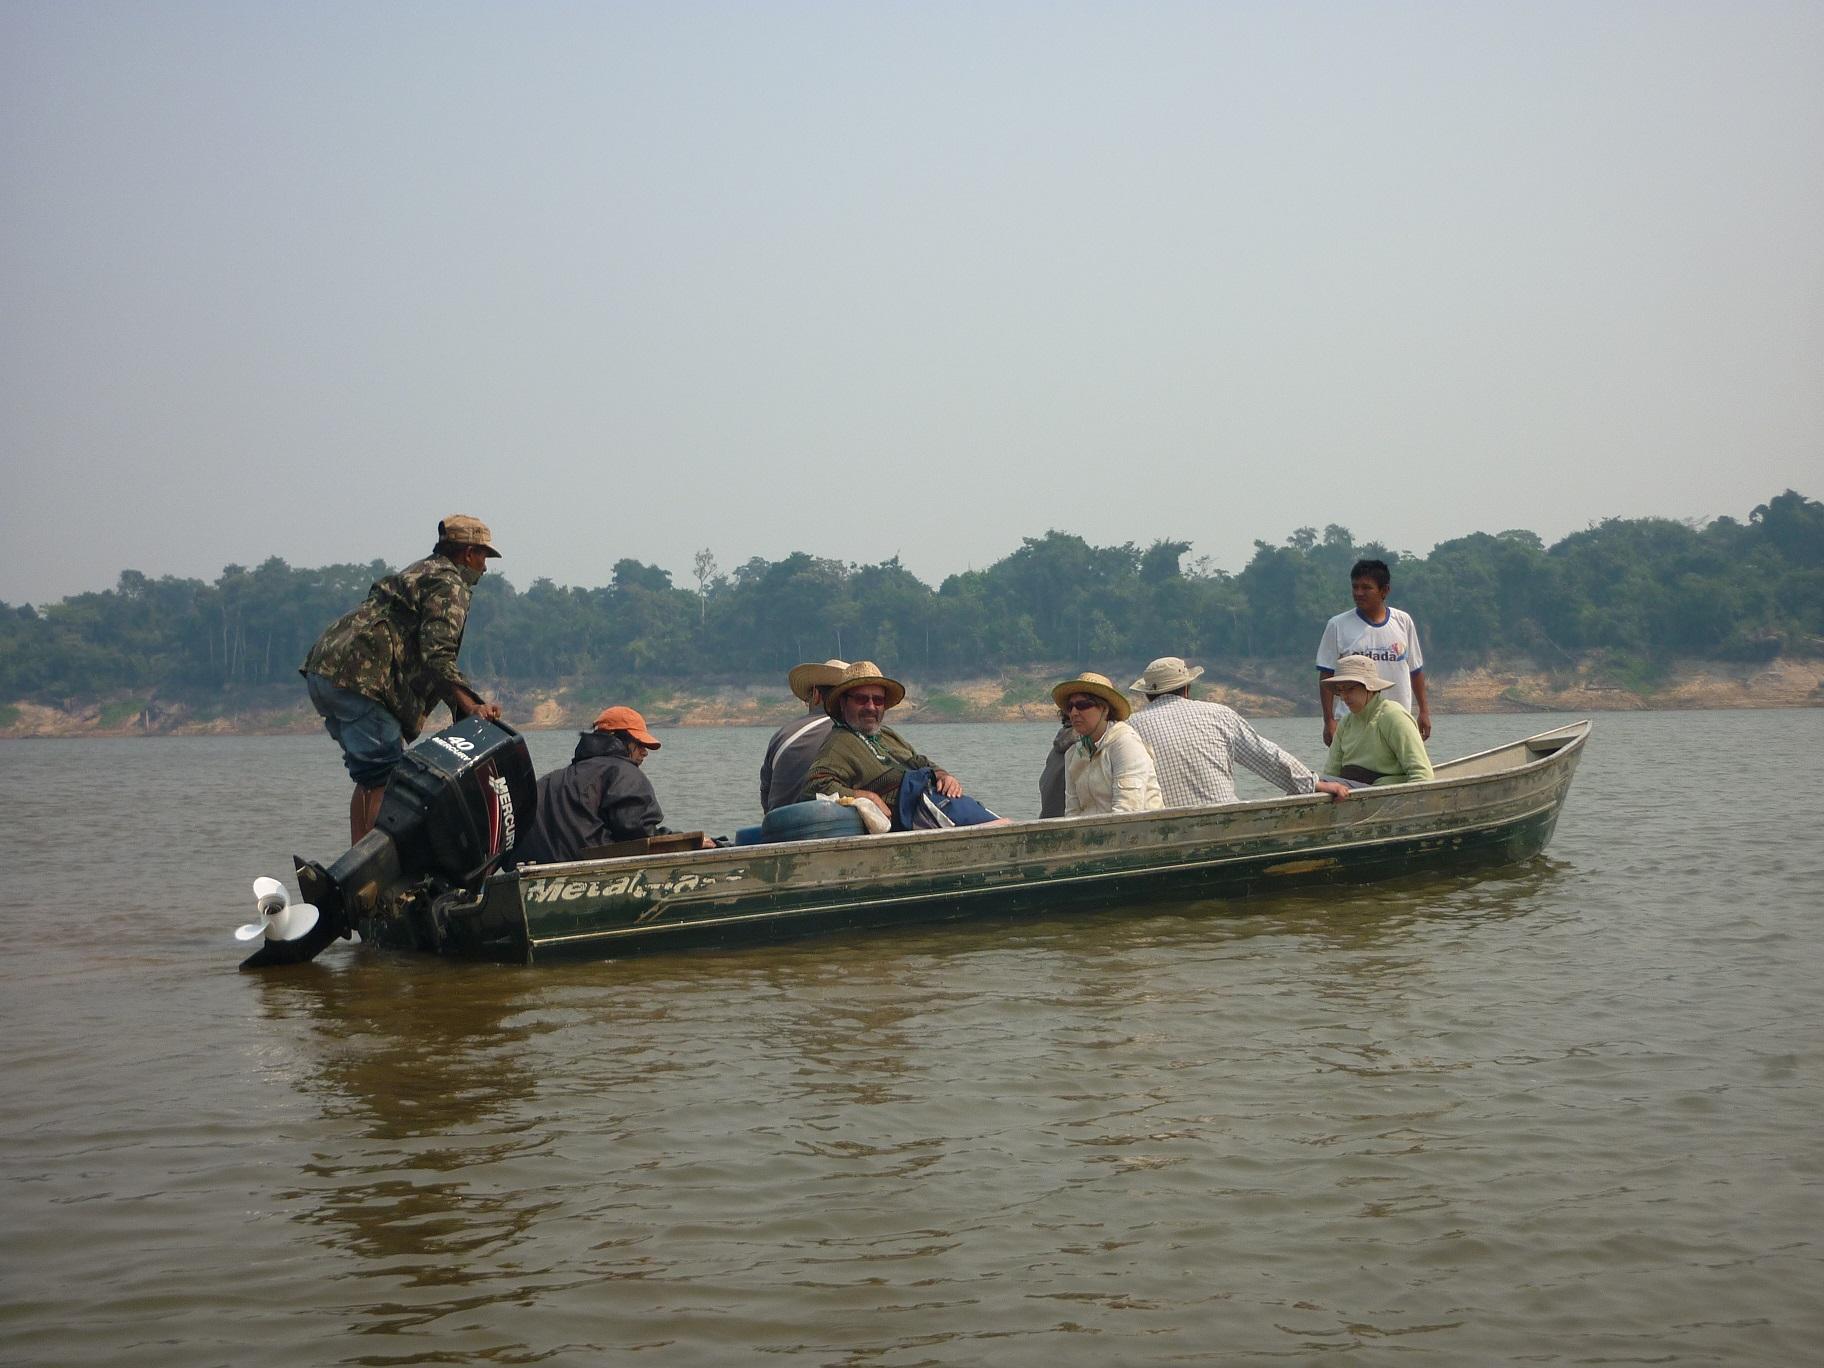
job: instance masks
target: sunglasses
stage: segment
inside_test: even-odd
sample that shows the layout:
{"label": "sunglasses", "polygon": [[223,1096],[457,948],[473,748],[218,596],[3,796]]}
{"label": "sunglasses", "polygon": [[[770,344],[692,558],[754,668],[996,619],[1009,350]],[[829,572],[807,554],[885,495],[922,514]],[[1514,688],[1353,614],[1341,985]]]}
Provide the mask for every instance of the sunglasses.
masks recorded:
{"label": "sunglasses", "polygon": [[870,694],[850,693],[845,697],[861,707],[878,707],[883,708],[887,706],[887,697],[884,693],[880,694]]}
{"label": "sunglasses", "polygon": [[1094,708],[1104,708],[1108,705],[1102,700],[1088,697],[1075,697],[1068,700],[1065,706],[1065,710],[1070,712],[1088,710]]}

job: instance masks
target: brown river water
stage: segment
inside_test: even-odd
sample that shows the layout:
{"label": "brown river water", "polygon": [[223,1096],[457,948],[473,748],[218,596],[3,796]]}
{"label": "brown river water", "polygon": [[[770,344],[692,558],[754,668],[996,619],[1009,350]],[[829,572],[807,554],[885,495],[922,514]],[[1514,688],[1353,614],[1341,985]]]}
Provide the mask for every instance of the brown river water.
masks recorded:
{"label": "brown river water", "polygon": [[[553,968],[458,965],[339,943],[315,965],[259,976],[235,972],[256,874],[288,876],[291,851],[331,859],[345,844],[346,787],[326,737],[27,741],[0,743],[6,956],[0,963],[0,1362],[32,1365],[750,1363],[819,1365],[1317,1363],[1798,1365],[1824,1361],[1824,849],[1812,791],[1824,746],[1824,711],[1600,715],[1551,850],[1522,868],[1257,900],[1090,912]],[[726,830],[753,820],[761,730],[670,731],[648,767],[674,825]],[[991,807],[1031,816],[1049,726],[983,725],[908,729]],[[1550,717],[1441,717],[1433,754],[1457,755],[1555,726]],[[1314,760],[1317,722],[1293,718],[1262,729]],[[540,770],[568,759],[569,733],[531,737]]]}

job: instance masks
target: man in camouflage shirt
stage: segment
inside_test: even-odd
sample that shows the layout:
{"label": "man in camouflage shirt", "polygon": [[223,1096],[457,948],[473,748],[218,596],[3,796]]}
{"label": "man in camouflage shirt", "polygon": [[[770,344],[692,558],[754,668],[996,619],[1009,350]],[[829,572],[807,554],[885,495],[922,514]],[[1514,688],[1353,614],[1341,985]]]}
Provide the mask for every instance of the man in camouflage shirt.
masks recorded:
{"label": "man in camouflage shirt", "polygon": [[440,522],[433,554],[375,582],[365,600],[325,629],[302,666],[313,704],[344,753],[344,763],[355,785],[350,808],[351,843],[359,841],[375,824],[388,777],[403,755],[404,743],[417,738],[431,709],[444,702],[455,717],[477,715],[497,721],[499,707],[482,699],[458,669],[457,662],[472,593],[490,558],[498,557],[487,525],[468,515],[453,515]]}

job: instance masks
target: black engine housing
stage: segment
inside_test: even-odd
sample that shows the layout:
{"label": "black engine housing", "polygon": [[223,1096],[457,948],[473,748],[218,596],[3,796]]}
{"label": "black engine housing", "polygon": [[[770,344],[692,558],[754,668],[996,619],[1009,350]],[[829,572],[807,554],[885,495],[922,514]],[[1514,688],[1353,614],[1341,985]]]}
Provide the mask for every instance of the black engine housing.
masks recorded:
{"label": "black engine housing", "polygon": [[338,936],[348,936],[358,919],[380,915],[397,902],[425,904],[438,893],[474,886],[497,866],[535,817],[536,779],[524,738],[504,724],[471,716],[411,745],[390,777],[374,829],[328,867],[294,858],[301,897],[319,908],[319,922],[308,934],[293,941],[268,940],[240,966],[245,969],[309,961]]}

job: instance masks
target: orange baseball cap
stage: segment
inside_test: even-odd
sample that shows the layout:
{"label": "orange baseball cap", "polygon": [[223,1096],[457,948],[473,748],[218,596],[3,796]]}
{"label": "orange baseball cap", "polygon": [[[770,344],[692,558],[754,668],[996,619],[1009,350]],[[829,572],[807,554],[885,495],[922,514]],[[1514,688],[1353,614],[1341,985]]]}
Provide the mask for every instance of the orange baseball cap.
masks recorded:
{"label": "orange baseball cap", "polygon": [[659,749],[661,744],[648,730],[643,716],[631,707],[615,706],[603,710],[594,721],[593,729],[601,732],[626,731],[634,740],[651,749]]}

